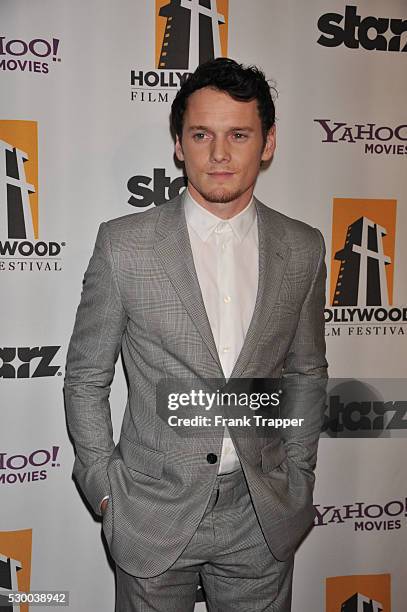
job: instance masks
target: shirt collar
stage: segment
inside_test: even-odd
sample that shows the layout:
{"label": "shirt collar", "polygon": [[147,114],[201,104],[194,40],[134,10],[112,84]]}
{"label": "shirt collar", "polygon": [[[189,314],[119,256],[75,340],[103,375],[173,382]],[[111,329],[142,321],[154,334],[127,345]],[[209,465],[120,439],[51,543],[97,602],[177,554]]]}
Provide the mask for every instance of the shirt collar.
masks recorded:
{"label": "shirt collar", "polygon": [[198,203],[191,195],[187,188],[184,201],[185,217],[188,225],[192,227],[202,241],[206,242],[218,226],[229,226],[240,243],[243,240],[252,226],[256,218],[256,209],[253,203],[253,196],[245,208],[236,215],[228,220],[224,220],[210,212]]}

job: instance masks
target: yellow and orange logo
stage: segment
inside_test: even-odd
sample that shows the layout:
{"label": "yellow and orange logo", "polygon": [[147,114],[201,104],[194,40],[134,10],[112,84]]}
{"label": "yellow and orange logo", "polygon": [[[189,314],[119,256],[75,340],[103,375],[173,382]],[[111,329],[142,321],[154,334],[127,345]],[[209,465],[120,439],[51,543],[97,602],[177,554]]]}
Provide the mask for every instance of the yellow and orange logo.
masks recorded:
{"label": "yellow and orange logo", "polygon": [[[1,575],[5,583],[0,585],[0,592],[4,598],[7,597],[7,591],[30,592],[32,533],[31,529],[25,530],[0,532],[0,553]],[[28,612],[29,609],[28,604],[21,604],[20,608],[20,612]]]}
{"label": "yellow and orange logo", "polygon": [[157,69],[188,70],[192,72],[201,63],[217,57],[227,56],[228,25],[228,0],[209,0],[204,4],[200,4],[199,0],[156,0],[156,27],[155,64]]}
{"label": "yellow and orange logo", "polygon": [[393,302],[393,285],[396,221],[396,200],[375,199],[334,198],[333,205],[330,292],[330,305],[335,306],[390,306]]}
{"label": "yellow and orange logo", "polygon": [[37,122],[33,121],[13,120],[1,120],[0,125],[0,143],[2,159],[0,161],[1,175],[3,184],[0,188],[6,195],[5,201],[1,202],[2,210],[0,210],[2,234],[7,233],[8,238],[19,238],[38,239],[39,229],[38,190],[38,145]]}
{"label": "yellow and orange logo", "polygon": [[326,612],[351,612],[355,610],[368,610],[371,612],[391,612],[391,585],[390,574],[377,574],[373,575],[355,575],[330,577],[326,578]]}

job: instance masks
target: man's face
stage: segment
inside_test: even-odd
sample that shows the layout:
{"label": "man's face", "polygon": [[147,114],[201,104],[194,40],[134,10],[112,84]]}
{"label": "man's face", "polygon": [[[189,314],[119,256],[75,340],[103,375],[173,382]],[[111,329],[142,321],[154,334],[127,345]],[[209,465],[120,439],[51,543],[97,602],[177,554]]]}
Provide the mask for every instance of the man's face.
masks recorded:
{"label": "man's face", "polygon": [[189,190],[196,201],[212,212],[224,218],[235,214],[244,208],[250,200],[259,171],[261,162],[270,160],[275,150],[275,127],[271,128],[264,143],[260,119],[257,107],[257,100],[246,102],[236,101],[224,92],[207,87],[196,91],[188,98],[183,124],[182,141],[177,137],[175,148],[177,158],[184,162],[189,184]]}

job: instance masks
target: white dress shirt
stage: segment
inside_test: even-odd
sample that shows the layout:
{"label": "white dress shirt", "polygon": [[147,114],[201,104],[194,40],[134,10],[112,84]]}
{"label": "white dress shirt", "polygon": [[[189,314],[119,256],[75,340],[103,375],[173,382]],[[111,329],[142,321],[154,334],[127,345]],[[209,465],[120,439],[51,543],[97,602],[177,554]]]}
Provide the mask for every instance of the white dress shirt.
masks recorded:
{"label": "white dress shirt", "polygon": [[[239,355],[254,311],[258,285],[258,235],[256,210],[252,199],[244,210],[228,220],[224,220],[211,213],[197,203],[188,190],[185,199],[185,214],[195,267],[204,303],[225,378],[229,378]],[[219,473],[231,472],[239,467],[239,460],[233,443],[229,435],[224,435],[222,450],[219,466]]]}

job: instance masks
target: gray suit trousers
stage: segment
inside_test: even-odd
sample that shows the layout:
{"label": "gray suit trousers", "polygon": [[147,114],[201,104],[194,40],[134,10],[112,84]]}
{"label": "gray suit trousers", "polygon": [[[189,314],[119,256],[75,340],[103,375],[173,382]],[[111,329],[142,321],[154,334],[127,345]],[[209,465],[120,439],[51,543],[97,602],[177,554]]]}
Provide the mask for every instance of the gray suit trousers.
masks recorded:
{"label": "gray suit trousers", "polygon": [[149,578],[136,578],[116,565],[117,583],[117,597],[116,612],[193,612],[199,576],[205,591],[208,610],[214,612],[290,612],[291,606],[293,556],[282,562],[274,558],[265,540],[255,513],[242,469],[231,473],[218,476],[209,502],[198,528],[180,556],[170,568],[160,575]]}

